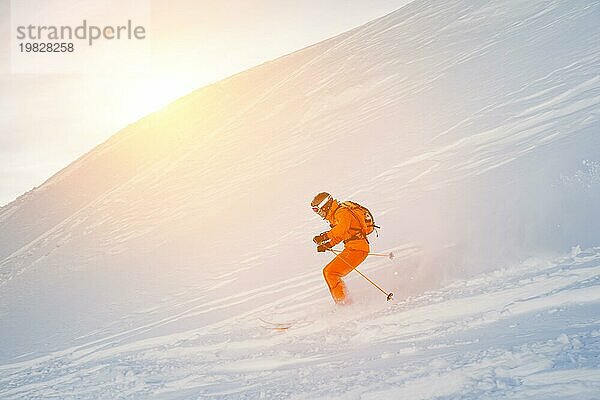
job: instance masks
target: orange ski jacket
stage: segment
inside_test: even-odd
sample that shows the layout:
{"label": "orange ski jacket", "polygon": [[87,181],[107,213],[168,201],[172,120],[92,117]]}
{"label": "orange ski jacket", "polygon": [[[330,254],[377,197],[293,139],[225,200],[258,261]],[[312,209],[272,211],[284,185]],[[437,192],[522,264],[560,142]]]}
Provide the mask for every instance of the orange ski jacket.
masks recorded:
{"label": "orange ski jacket", "polygon": [[360,239],[352,239],[361,228],[360,222],[359,222],[351,211],[344,207],[340,207],[339,203],[335,199],[326,217],[326,218],[330,223],[332,228],[326,233],[331,242],[332,247],[345,240],[345,248],[355,250],[370,252],[370,247],[366,238]]}

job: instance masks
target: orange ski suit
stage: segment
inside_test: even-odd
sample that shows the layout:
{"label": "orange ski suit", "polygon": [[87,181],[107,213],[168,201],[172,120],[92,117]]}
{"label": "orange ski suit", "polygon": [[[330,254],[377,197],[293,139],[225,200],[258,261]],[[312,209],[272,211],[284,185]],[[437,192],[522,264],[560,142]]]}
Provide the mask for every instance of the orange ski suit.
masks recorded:
{"label": "orange ski suit", "polygon": [[327,232],[332,248],[343,240],[346,248],[332,260],[323,270],[324,278],[328,286],[334,301],[338,304],[346,304],[348,301],[346,288],[344,283],[341,278],[345,276],[360,264],[367,256],[370,250],[370,246],[366,238],[359,239],[354,237],[360,230],[360,223],[350,210],[344,207],[340,207],[338,202],[334,200],[326,218],[330,222],[332,229]]}

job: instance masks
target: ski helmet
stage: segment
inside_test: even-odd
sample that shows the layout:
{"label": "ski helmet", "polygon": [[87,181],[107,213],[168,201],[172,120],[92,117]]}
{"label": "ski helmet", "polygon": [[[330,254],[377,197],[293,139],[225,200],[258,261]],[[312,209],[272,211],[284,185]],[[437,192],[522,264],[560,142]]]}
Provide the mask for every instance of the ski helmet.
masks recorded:
{"label": "ski helmet", "polygon": [[330,194],[325,192],[321,192],[315,196],[311,203],[311,206],[314,212],[321,216],[324,220],[327,214],[330,209],[333,202],[333,198]]}

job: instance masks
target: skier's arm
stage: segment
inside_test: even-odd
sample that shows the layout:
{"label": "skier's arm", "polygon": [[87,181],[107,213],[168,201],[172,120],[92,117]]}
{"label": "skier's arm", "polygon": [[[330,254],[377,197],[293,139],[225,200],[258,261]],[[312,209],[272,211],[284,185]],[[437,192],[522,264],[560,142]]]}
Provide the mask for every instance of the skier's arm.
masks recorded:
{"label": "skier's arm", "polygon": [[335,218],[336,224],[327,234],[330,239],[331,247],[335,246],[343,240],[350,228],[352,216],[349,210],[341,209],[335,213]]}

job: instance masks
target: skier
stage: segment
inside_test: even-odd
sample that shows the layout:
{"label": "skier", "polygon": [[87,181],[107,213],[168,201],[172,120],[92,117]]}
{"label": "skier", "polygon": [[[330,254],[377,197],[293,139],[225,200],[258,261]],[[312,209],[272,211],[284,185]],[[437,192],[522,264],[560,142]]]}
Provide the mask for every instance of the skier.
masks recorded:
{"label": "skier", "polygon": [[315,196],[311,203],[313,211],[330,223],[331,229],[314,237],[313,241],[317,244],[317,252],[325,252],[343,241],[345,246],[344,250],[333,259],[323,270],[324,277],[335,303],[341,305],[350,304],[345,285],[341,278],[345,276],[363,262],[369,253],[370,249],[366,234],[370,233],[365,227],[365,216],[364,209],[368,214],[369,218],[373,219],[368,210],[355,203],[349,202],[338,203],[329,193],[321,192]]}

